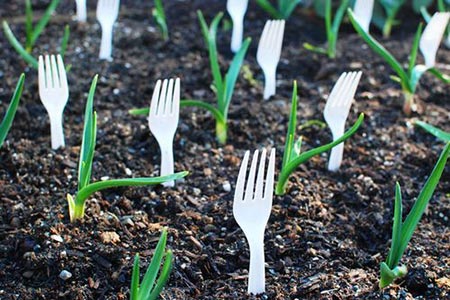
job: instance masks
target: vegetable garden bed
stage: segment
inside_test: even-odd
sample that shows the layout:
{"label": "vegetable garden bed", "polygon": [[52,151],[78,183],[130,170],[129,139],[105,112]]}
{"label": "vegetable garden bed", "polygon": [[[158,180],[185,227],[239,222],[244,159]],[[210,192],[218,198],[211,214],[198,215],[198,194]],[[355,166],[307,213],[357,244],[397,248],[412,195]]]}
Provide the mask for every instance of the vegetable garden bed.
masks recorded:
{"label": "vegetable garden bed", "polygon": [[[26,79],[22,99],[6,141],[0,149],[0,299],[128,299],[134,255],[140,252],[142,269],[148,265],[163,227],[168,227],[167,247],[175,254],[173,270],[161,297],[165,299],[443,299],[450,297],[450,237],[448,228],[450,213],[450,170],[447,166],[428,208],[410,242],[401,262],[409,268],[408,275],[383,290],[378,289],[380,265],[389,252],[396,180],[402,185],[404,212],[409,211],[444,147],[444,143],[412,124],[418,119],[450,132],[450,87],[429,75],[424,75],[416,91],[418,111],[407,117],[402,111],[403,97],[398,85],[390,79],[391,68],[363,42],[348,22],[342,24],[337,44],[337,59],[332,59],[303,49],[302,43],[321,44],[326,40],[322,21],[311,10],[297,9],[287,22],[277,80],[277,94],[268,101],[263,101],[263,74],[255,59],[258,40],[268,15],[251,0],[246,16],[244,36],[252,38],[230,105],[227,142],[223,146],[216,141],[214,117],[200,108],[182,107],[178,129],[174,141],[175,171],[189,170],[189,175],[170,188],[160,186],[110,189],[97,193],[87,201],[86,215],[82,221],[70,223],[66,195],[77,190],[77,171],[87,93],[94,75],[99,74],[94,106],[97,113],[97,144],[92,171],[93,179],[159,176],[159,145],[150,134],[146,117],[129,115],[128,109],[149,106],[156,79],[181,77],[181,98],[215,103],[208,54],[196,13],[199,8],[209,23],[218,12],[226,10],[225,1],[164,1],[170,37],[165,43],[151,18],[152,1],[121,0],[121,10],[114,36],[113,62],[99,61],[100,28],[95,19],[95,3],[89,2],[88,24],[79,24],[73,20],[75,1],[63,1],[36,45],[33,55],[50,53],[59,46],[64,24],[70,24],[71,33],[64,64],[72,66],[68,74],[70,94],[64,117],[66,148],[51,151],[48,116],[39,98],[37,71],[27,66],[9,44],[4,35],[0,33],[0,114],[6,110],[20,74],[25,71]],[[303,152],[332,141],[331,131],[318,125],[301,126],[312,120],[323,120],[322,114],[330,89],[343,71],[363,71],[346,127],[353,125],[362,111],[365,115],[364,123],[346,143],[343,164],[338,172],[329,172],[326,167],[328,154],[318,156],[301,165],[291,176],[286,195],[274,196],[272,212],[265,232],[266,294],[247,297],[248,245],[232,214],[234,186],[244,152],[265,147],[277,147],[276,177],[279,171],[289,117],[293,79],[298,81],[298,134],[303,136]],[[401,61],[406,61],[420,17],[405,6],[399,13],[400,26],[394,26],[391,37],[385,38],[374,28],[371,33]],[[23,1],[7,1],[0,7],[0,15],[18,36],[23,36]],[[227,15],[218,32],[217,41],[220,63],[225,69],[231,61],[229,19]],[[450,74],[450,50],[441,45],[437,59],[439,69]],[[35,15],[41,14],[49,1],[33,1]],[[65,281],[59,277],[64,269],[73,276]]]}

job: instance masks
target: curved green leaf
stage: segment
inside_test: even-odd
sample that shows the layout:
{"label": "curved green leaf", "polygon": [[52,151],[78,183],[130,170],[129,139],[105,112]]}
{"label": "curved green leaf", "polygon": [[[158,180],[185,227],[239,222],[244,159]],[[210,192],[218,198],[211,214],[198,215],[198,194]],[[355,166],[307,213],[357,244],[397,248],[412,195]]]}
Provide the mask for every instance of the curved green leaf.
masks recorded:
{"label": "curved green leaf", "polygon": [[3,21],[2,24],[5,35],[11,45],[22,58],[32,67],[36,69],[38,69],[38,62],[32,55],[27,52],[16,38],[6,21]]}
{"label": "curved green leaf", "polygon": [[446,132],[436,127],[422,121],[415,121],[414,124],[420,127],[429,133],[433,135],[439,139],[445,142],[450,142],[450,132]]}
{"label": "curved green leaf", "polygon": [[25,77],[25,74],[21,74],[10,103],[3,119],[0,125],[0,147],[3,147],[2,146],[11,126],[15,116],[21,97],[23,89]]}

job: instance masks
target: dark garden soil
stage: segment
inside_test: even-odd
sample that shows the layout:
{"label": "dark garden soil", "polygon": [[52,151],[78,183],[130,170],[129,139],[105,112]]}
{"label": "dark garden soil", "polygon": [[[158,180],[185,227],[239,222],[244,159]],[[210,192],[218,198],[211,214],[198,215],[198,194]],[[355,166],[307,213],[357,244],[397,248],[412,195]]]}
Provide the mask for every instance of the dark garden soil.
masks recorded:
{"label": "dark garden soil", "polygon": [[[422,78],[417,94],[420,111],[407,118],[401,111],[402,101],[399,86],[390,79],[391,70],[355,33],[350,24],[343,25],[338,44],[339,57],[334,60],[308,52],[301,47],[303,42],[323,43],[323,20],[300,8],[287,23],[281,62],[278,69],[278,94],[269,101],[262,101],[262,73],[255,60],[257,43],[267,15],[252,3],[247,14],[244,33],[253,39],[244,67],[254,76],[240,77],[230,106],[229,139],[224,147],[215,141],[213,116],[199,109],[183,108],[175,143],[176,171],[189,170],[191,174],[173,188],[122,188],[103,191],[88,199],[85,221],[71,224],[68,219],[66,193],[75,193],[78,161],[86,97],[93,75],[100,75],[94,106],[98,114],[98,134],[92,179],[159,175],[159,146],[149,131],[146,118],[127,114],[130,108],[148,106],[156,79],[180,76],[182,81],[182,97],[215,101],[207,54],[195,11],[201,9],[209,22],[216,13],[225,10],[225,1],[165,1],[171,40],[165,44],[151,18],[152,1],[122,1],[121,15],[115,31],[113,62],[98,61],[100,28],[95,19],[95,1],[89,1],[90,12],[88,25],[78,25],[72,18],[75,1],[62,1],[33,54],[55,52],[61,39],[63,26],[69,23],[72,33],[65,63],[73,65],[69,75],[70,99],[65,111],[66,149],[50,150],[49,120],[38,95],[37,72],[27,67],[0,33],[0,114],[4,113],[20,73],[25,69],[26,85],[19,109],[6,143],[0,150],[0,299],[128,299],[132,260],[136,252],[141,253],[142,269],[148,265],[162,227],[169,227],[168,247],[175,252],[174,269],[161,299],[450,299],[450,233],[448,229],[450,212],[450,167],[446,168],[436,192],[402,260],[409,268],[408,276],[383,291],[378,290],[379,263],[385,259],[390,243],[395,180],[402,184],[405,212],[409,210],[442,150],[443,143],[411,125],[414,119],[420,119],[450,131],[450,88],[427,75]],[[248,243],[232,215],[234,185],[243,151],[276,146],[280,166],[289,111],[293,79],[299,82],[299,125],[314,119],[323,120],[322,113],[328,93],[342,71],[363,70],[363,75],[347,125],[353,124],[360,111],[366,115],[363,127],[346,143],[344,161],[340,171],[333,173],[326,170],[327,154],[314,158],[299,168],[290,181],[288,194],[276,197],[265,235],[267,293],[257,297],[245,296],[249,257]],[[406,61],[414,32],[420,18],[405,8],[399,16],[404,24],[395,28],[391,38],[383,40],[375,29],[374,33],[400,61]],[[0,13],[19,37],[24,37],[23,1],[2,1]],[[304,137],[304,150],[331,141],[330,131],[313,126],[299,131]],[[230,32],[225,26],[217,36],[222,65],[227,67],[231,57],[229,49]],[[439,68],[450,74],[450,51],[442,46],[438,54]],[[49,1],[33,1],[38,16]],[[63,269],[74,275],[65,282],[58,276]]]}

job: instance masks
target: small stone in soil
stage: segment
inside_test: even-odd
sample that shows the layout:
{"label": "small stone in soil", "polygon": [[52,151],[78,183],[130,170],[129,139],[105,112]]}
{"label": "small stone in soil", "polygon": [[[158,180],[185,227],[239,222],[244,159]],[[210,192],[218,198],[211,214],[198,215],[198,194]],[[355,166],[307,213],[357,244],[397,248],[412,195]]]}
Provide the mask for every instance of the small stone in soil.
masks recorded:
{"label": "small stone in soil", "polygon": [[224,191],[226,192],[230,192],[231,190],[231,183],[230,185],[229,181],[225,181],[222,185]]}
{"label": "small stone in soil", "polygon": [[67,280],[71,278],[72,277],[72,273],[68,272],[70,271],[64,270],[60,272],[59,277],[63,280]]}

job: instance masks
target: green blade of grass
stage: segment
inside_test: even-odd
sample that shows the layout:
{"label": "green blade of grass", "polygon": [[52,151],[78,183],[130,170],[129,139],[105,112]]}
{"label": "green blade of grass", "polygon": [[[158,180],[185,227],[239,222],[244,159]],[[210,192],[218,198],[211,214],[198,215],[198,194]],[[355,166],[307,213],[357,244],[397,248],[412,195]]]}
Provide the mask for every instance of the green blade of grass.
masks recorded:
{"label": "green blade of grass", "polygon": [[422,36],[423,23],[420,23],[417,30],[414,38],[410,56],[408,70],[408,75],[410,79],[412,77],[412,73],[416,62],[417,56],[418,51],[420,42],[421,34]]}
{"label": "green blade of grass", "polygon": [[78,191],[79,191],[86,187],[89,183],[90,179],[95,148],[96,138],[96,131],[97,125],[96,118],[96,114],[93,110],[93,105],[95,92],[98,79],[98,75],[96,75],[92,81],[86,105],[84,125],[82,142],[80,154],[78,173]]}
{"label": "green blade of grass", "polygon": [[173,259],[173,252],[170,250],[168,250],[165,256],[165,261],[162,268],[160,275],[154,288],[148,299],[151,300],[156,300],[164,287],[166,284],[168,280],[172,269]]}
{"label": "green blade of grass", "polygon": [[149,299],[152,290],[157,276],[160,268],[161,262],[164,256],[167,238],[167,229],[163,229],[163,231],[161,235],[150,263],[144,276],[139,292],[139,299]]}
{"label": "green blade of grass", "polygon": [[425,122],[421,121],[415,121],[414,124],[420,127],[429,133],[433,135],[439,139],[445,142],[450,142],[450,132],[446,132],[440,129]]}
{"label": "green blade of grass", "polygon": [[163,38],[166,42],[169,38],[168,27],[166,21],[166,16],[165,14],[163,5],[161,0],[154,0],[155,7],[152,12],[152,14],[160,29],[163,36]]}
{"label": "green blade of grass", "polygon": [[407,88],[409,92],[413,92],[412,88],[409,81],[407,74],[403,69],[400,63],[377,41],[369,34],[365,32],[356,20],[353,12],[351,8],[348,8],[347,10],[349,18],[353,26],[357,32],[375,52],[383,58],[391,67],[401,79],[402,83],[402,87]]}
{"label": "green blade of grass", "polygon": [[138,296],[139,286],[139,278],[140,274],[139,261],[139,254],[138,252],[135,256],[134,261],[132,273],[132,277],[130,289],[130,300],[139,300]]}
{"label": "green blade of grass", "polygon": [[138,186],[155,185],[163,183],[167,181],[174,181],[186,176],[188,174],[187,170],[186,171],[180,172],[164,176],[156,177],[128,178],[122,179],[115,179],[97,182],[86,185],[85,187],[78,191],[76,199],[77,204],[80,205],[86,201],[86,199],[94,193],[105,189],[121,187],[134,186]]}
{"label": "green blade of grass", "polygon": [[338,139],[330,143],[313,149],[305,152],[300,155],[290,162],[281,170],[276,187],[276,195],[282,195],[285,193],[285,189],[288,180],[290,176],[297,168],[301,164],[305,162],[314,156],[329,150],[335,146],[346,140],[354,134],[358,129],[361,125],[364,119],[364,115],[365,114],[361,113],[358,118],[354,125]]}
{"label": "green blade of grass", "polygon": [[62,58],[64,58],[67,48],[69,39],[70,37],[70,29],[69,25],[66,25],[64,29],[64,34],[61,43],[60,50],[60,54]]}
{"label": "green blade of grass", "polygon": [[262,8],[273,18],[278,19],[282,19],[283,17],[281,13],[267,0],[256,0],[256,3]]}
{"label": "green blade of grass", "polygon": [[338,35],[340,26],[341,26],[342,20],[346,11],[346,10],[349,5],[349,0],[341,0],[341,3],[335,14],[333,22],[331,29],[331,31],[334,36],[334,40],[337,40]]}
{"label": "green blade of grass", "polygon": [[11,45],[22,58],[32,67],[36,69],[38,69],[38,63],[36,59],[26,51],[17,39],[11,30],[7,22],[3,20],[2,26],[3,24],[3,29],[6,37]]}
{"label": "green blade of grass", "polygon": [[322,47],[312,45],[312,44],[305,42],[304,44],[303,42],[303,47],[307,50],[321,54],[327,55],[326,54],[328,53],[327,49],[322,48]]}
{"label": "green blade of grass", "polygon": [[56,9],[59,4],[60,0],[52,0],[52,1],[47,8],[43,15],[39,21],[34,28],[30,41],[31,48],[36,42],[36,41],[48,23],[51,17],[51,16]]}
{"label": "green blade of grass", "polygon": [[427,71],[433,75],[438,79],[444,83],[446,84],[450,84],[450,76],[446,75],[442,73],[438,70],[435,68],[429,68]]}
{"label": "green blade of grass", "polygon": [[402,201],[401,188],[399,182],[396,183],[395,194],[394,215],[394,219],[393,223],[392,232],[391,248],[386,262],[390,269],[392,269],[397,266],[400,259],[401,255],[398,251],[400,248],[402,228]]}
{"label": "green blade of grass", "polygon": [[279,10],[283,19],[287,20],[291,15],[298,4],[300,4],[302,0],[279,0]]}
{"label": "green blade of grass", "polygon": [[26,35],[26,50],[29,54],[32,50],[31,39],[33,31],[33,23],[32,25],[33,19],[33,13],[30,0],[26,0],[25,3],[25,13],[26,17],[25,21],[25,25],[26,31],[25,29]]}
{"label": "green blade of grass", "polygon": [[241,48],[239,50],[235,55],[231,63],[228,71],[225,76],[225,95],[223,103],[218,102],[218,108],[222,113],[225,119],[227,119],[228,109],[229,105],[231,101],[236,82],[238,77],[246,54],[248,49],[251,42],[251,38],[246,38],[242,44]]}
{"label": "green blade of grass", "polygon": [[406,249],[407,246],[431,198],[443,172],[449,156],[450,152],[450,141],[444,148],[432,172],[421,191],[417,199],[408,215],[403,223],[402,228],[400,247],[398,251],[401,257]]}
{"label": "green blade of grass", "polygon": [[23,89],[25,77],[25,74],[21,74],[10,103],[3,119],[3,120],[0,125],[0,147],[2,147],[13,121],[20,101]]}
{"label": "green blade of grass", "polygon": [[297,124],[297,104],[298,100],[297,87],[297,82],[294,80],[293,87],[291,105],[291,109],[290,114],[288,128],[286,136],[286,139],[284,151],[282,163],[282,169],[288,164],[292,156],[291,153],[293,149],[293,145],[295,137],[295,133]]}
{"label": "green blade of grass", "polygon": [[223,100],[224,94],[224,87],[223,78],[221,73],[219,64],[218,59],[218,55],[216,41],[217,29],[220,22],[223,16],[223,13],[219,13],[213,20],[209,28],[207,24],[201,11],[198,9],[197,14],[200,22],[203,35],[208,48],[210,64],[214,83],[215,88],[217,93],[219,105]]}

